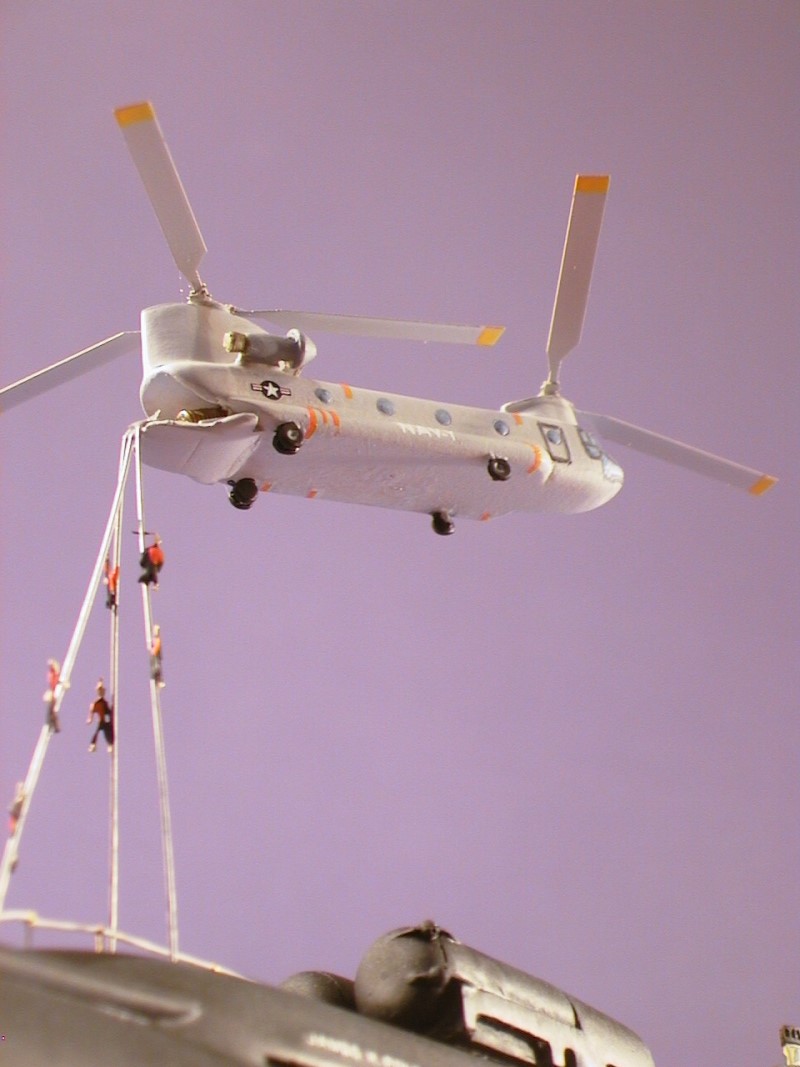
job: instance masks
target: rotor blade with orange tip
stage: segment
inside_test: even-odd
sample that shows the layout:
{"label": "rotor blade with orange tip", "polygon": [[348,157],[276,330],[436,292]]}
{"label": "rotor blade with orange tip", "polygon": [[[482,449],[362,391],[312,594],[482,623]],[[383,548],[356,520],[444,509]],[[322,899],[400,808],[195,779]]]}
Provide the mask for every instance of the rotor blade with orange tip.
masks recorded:
{"label": "rotor blade with orange tip", "polygon": [[725,483],[735,488],[745,490],[754,495],[761,495],[777,483],[777,478],[656,433],[609,416],[582,412],[576,412],[581,425],[603,437],[643,453]]}
{"label": "rotor blade with orange tip", "polygon": [[198,291],[204,288],[198,269],[206,250],[206,246],[185,191],[159,125],[153,105],[148,101],[115,109],[115,115],[177,266],[194,290]]}
{"label": "rotor blade with orange tip", "polygon": [[119,333],[60,361],[0,390],[0,412],[4,411],[52,389],[134,350],[139,344],[140,335],[138,331],[129,331]]}
{"label": "rotor blade with orange tip", "polygon": [[341,315],[331,315],[311,312],[277,309],[248,311],[233,309],[235,314],[248,318],[260,318],[284,327],[289,327],[311,332],[318,331],[377,338],[443,342],[475,345],[494,345],[503,333],[504,327],[482,325],[478,326],[456,325],[389,319]]}
{"label": "rotor blade with orange tip", "polygon": [[577,175],[576,180],[547,346],[550,368],[550,380],[557,383],[560,363],[579,342],[584,320],[595,257],[609,184],[609,176]]}

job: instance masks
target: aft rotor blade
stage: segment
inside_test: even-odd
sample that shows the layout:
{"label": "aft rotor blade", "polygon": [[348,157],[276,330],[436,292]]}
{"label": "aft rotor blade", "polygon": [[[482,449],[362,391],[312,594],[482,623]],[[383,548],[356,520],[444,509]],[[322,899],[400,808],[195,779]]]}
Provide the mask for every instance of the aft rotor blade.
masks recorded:
{"label": "aft rotor blade", "polygon": [[609,184],[609,176],[578,175],[576,179],[547,346],[550,369],[550,382],[557,382],[560,363],[579,342],[584,320],[595,257]]}
{"label": "aft rotor blade", "polygon": [[144,102],[116,109],[115,116],[121,128],[131,155],[140,175],[176,264],[195,292],[205,288],[197,269],[207,249],[151,103]]}
{"label": "aft rotor blade", "polygon": [[457,325],[340,315],[331,315],[318,313],[277,309],[246,311],[234,309],[236,314],[249,318],[261,318],[278,325],[302,330],[337,333],[375,338],[485,345],[494,345],[503,334],[505,327],[483,325],[477,326]]}
{"label": "aft rotor blade", "polygon": [[119,333],[0,390],[0,411],[4,411],[29,400],[132,351],[138,347],[140,335],[138,331],[128,331]]}
{"label": "aft rotor blade", "polygon": [[745,490],[755,495],[760,495],[769,489],[777,482],[777,478],[650,431],[609,416],[577,411],[579,423],[603,437],[643,453],[725,483],[735,488]]}

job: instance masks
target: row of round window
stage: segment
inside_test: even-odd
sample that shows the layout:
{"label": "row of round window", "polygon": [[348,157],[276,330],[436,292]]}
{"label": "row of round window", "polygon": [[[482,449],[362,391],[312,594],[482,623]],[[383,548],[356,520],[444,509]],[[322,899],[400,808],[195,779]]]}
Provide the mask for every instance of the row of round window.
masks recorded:
{"label": "row of round window", "polygon": [[[376,408],[383,414],[390,416],[395,414],[395,404],[390,398],[382,397],[376,401]],[[434,416],[437,422],[443,426],[450,426],[452,422],[452,416],[446,409],[440,408],[435,411]],[[333,397],[329,389],[318,387],[315,391],[316,397],[323,403],[332,403]],[[510,434],[510,427],[503,419],[497,419],[493,424],[495,431],[502,436]]]}

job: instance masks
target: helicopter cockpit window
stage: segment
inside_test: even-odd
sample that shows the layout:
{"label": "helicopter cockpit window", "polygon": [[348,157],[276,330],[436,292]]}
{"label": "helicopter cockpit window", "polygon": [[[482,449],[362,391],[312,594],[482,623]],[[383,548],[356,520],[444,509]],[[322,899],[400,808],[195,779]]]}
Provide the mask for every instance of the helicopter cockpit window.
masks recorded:
{"label": "helicopter cockpit window", "polygon": [[393,415],[395,412],[395,405],[390,399],[382,397],[377,400],[377,409],[382,413],[388,415]]}
{"label": "helicopter cockpit window", "polygon": [[327,389],[323,387],[317,387],[315,390],[315,396],[323,403],[328,404],[332,402],[333,398],[332,393]]}
{"label": "helicopter cockpit window", "polygon": [[569,463],[571,459],[569,448],[563,429],[558,426],[549,424],[539,423],[539,427],[548,451],[552,459],[556,462]]}
{"label": "helicopter cockpit window", "polygon": [[602,468],[604,477],[608,480],[612,482],[621,484],[624,479],[624,474],[622,468],[605,453],[602,453]]}
{"label": "helicopter cockpit window", "polygon": [[581,441],[588,456],[593,459],[600,459],[602,455],[602,450],[592,434],[581,428],[578,430]]}
{"label": "helicopter cockpit window", "polygon": [[499,419],[494,422],[494,428],[497,433],[502,436],[506,436],[510,433],[510,429],[508,425],[504,420]]}

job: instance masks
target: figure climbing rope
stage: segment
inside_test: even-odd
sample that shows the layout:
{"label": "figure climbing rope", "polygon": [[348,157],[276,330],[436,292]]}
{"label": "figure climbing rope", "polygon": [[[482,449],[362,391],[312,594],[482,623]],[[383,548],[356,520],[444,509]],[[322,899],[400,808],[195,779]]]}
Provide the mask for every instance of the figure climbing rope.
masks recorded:
{"label": "figure climbing rope", "polygon": [[49,659],[47,665],[47,689],[43,695],[43,699],[47,706],[46,723],[54,734],[60,732],[60,725],[57,708],[57,689],[60,683],[60,665],[55,659]]}
{"label": "figure climbing rope", "polygon": [[9,836],[13,836],[16,832],[17,826],[22,813],[25,797],[24,782],[17,782],[14,798],[8,808],[8,813],[9,817],[8,824]]}
{"label": "figure climbing rope", "polygon": [[150,647],[150,664],[151,678],[159,688],[163,688],[166,684],[163,679],[162,644],[162,640],[160,631],[160,627],[157,623],[153,629],[153,635]]}
{"label": "figure climbing rope", "polygon": [[110,559],[106,558],[103,575],[103,580],[106,587],[106,607],[110,610],[115,610],[117,606],[117,594],[120,571],[119,565],[111,567]]}
{"label": "figure climbing rope", "polygon": [[147,585],[153,584],[157,590],[159,574],[163,566],[164,560],[164,554],[160,537],[155,534],[153,543],[144,549],[140,557],[140,561],[143,571],[138,581]]}
{"label": "figure climbing rope", "polygon": [[105,698],[106,692],[103,680],[101,677],[96,686],[97,698],[90,706],[86,724],[91,724],[96,715],[98,719],[98,724],[91,739],[89,747],[90,753],[95,751],[98,736],[102,731],[109,751],[113,750],[114,739],[113,708]]}

